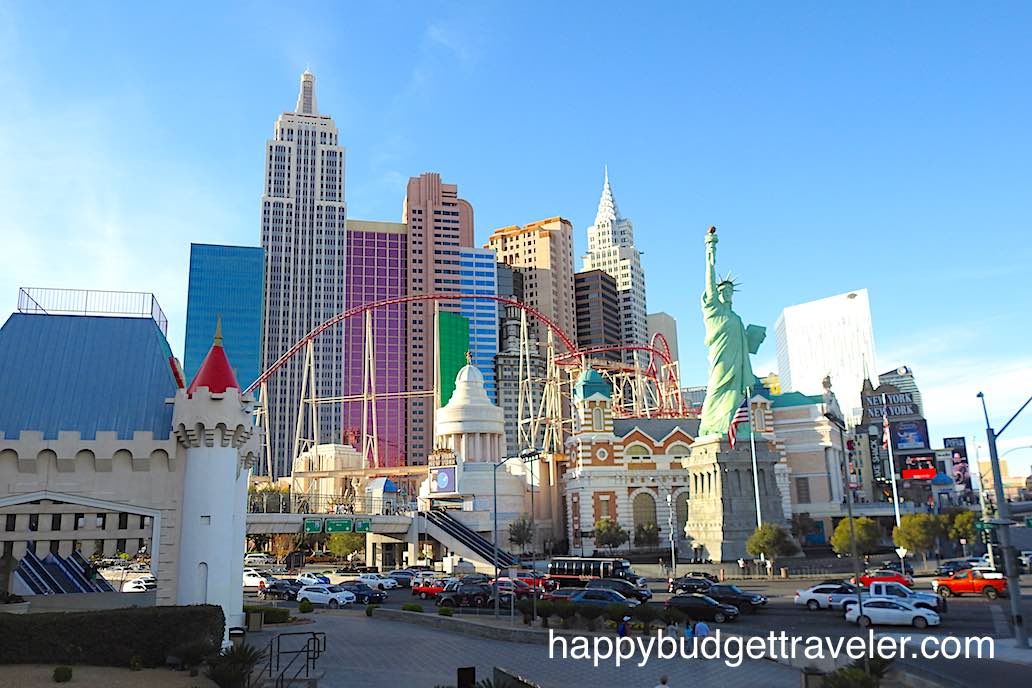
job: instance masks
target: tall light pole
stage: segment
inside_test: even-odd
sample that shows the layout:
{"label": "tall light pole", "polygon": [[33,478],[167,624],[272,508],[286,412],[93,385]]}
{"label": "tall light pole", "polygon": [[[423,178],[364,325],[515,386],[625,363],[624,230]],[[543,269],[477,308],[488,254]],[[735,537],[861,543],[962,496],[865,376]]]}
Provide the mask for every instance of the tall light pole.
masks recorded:
{"label": "tall light pole", "polygon": [[[498,584],[499,566],[498,527],[497,470],[510,460],[519,458],[527,463],[537,460],[543,450],[536,449],[526,449],[517,455],[511,456],[492,464],[493,500],[493,551],[494,581],[494,611],[496,619],[500,613],[500,600]],[[532,519],[532,534],[533,532],[533,517]],[[533,500],[533,489],[531,492]],[[536,600],[535,602],[535,613],[536,611]]]}
{"label": "tall light pole", "polygon": [[851,550],[856,587],[858,613],[862,615],[863,611],[860,578],[861,574],[856,539],[852,505],[853,499],[853,489],[849,479],[849,472],[846,463],[845,421],[832,414],[827,412],[825,416],[839,429],[840,445],[842,449],[843,459],[840,463],[840,475],[845,477],[847,492],[847,511],[849,522],[849,527]]}
{"label": "tall light pole", "polygon": [[989,418],[984,394],[980,391],[977,395],[981,401],[986,422],[986,427],[997,507],[997,519],[993,519],[990,524],[997,528],[1004,561],[1015,641],[1018,648],[1028,649],[1028,645],[1021,612],[1021,597],[1020,576],[1012,547],[1009,528],[1013,523],[1010,519],[1010,508],[1005,498],[996,440],[1025,408],[1032,402],[1032,396],[1028,399],[997,433],[992,427]]}

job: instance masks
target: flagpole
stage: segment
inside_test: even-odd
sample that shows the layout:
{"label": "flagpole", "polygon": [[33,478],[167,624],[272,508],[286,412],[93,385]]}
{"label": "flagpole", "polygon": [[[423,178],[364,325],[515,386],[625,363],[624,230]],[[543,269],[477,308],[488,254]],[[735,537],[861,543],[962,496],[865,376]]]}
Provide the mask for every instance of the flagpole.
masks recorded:
{"label": "flagpole", "polygon": [[[888,407],[887,396],[884,392],[882,395],[883,405],[883,431],[885,436],[883,441],[888,453],[895,520],[896,526],[899,527],[901,522],[894,458],[890,433],[890,427],[888,419]],[[897,548],[897,553],[900,557],[901,561],[901,573],[905,573],[905,558],[906,550],[903,548]]]}
{"label": "flagpole", "polygon": [[754,493],[755,499],[757,528],[761,527],[762,523],[761,505],[758,476],[758,472],[753,425],[753,417],[751,405],[751,388],[747,388],[747,402],[749,406],[750,440],[752,466],[754,482]]}

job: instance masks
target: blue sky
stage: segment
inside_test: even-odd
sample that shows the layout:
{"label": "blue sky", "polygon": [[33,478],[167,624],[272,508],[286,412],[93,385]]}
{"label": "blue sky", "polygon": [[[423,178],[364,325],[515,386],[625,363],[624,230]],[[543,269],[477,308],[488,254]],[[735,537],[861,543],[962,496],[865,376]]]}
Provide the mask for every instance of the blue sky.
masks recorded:
{"label": "blue sky", "polygon": [[[734,270],[745,284],[735,303],[744,319],[770,328],[783,306],[867,286],[871,293],[879,370],[910,364],[924,393],[933,437],[983,434],[975,392],[985,390],[998,426],[1032,391],[1032,346],[1029,225],[1032,214],[1032,91],[1029,86],[1032,8],[1026,4],[811,3],[661,4],[634,12],[621,3],[309,3],[303,13],[279,3],[177,4],[173,6],[7,2],[0,6],[0,224],[4,239],[0,310],[13,310],[20,285],[83,287],[155,291],[169,316],[173,347],[181,349],[189,241],[257,244],[264,144],[280,111],[293,108],[299,73],[308,65],[316,73],[319,108],[335,118],[348,151],[347,196],[353,218],[399,219],[406,178],[424,171],[440,171],[475,207],[478,239],[497,227],[561,214],[574,222],[579,262],[607,163],[621,212],[633,220],[647,273],[649,307],[678,317],[684,384],[705,382],[705,352],[696,298],[702,284],[702,233],[712,223],[721,229],[720,267]],[[1004,448],[1032,445],[1032,411],[1005,434]],[[757,370],[771,369],[775,360],[772,336],[757,355]],[[1014,472],[1028,473],[1032,448],[1008,456]]]}

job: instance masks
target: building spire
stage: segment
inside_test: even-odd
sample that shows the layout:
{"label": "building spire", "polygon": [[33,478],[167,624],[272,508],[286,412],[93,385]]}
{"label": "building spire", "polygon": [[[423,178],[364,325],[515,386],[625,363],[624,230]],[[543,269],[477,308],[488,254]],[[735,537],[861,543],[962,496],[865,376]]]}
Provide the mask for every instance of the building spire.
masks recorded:
{"label": "building spire", "polygon": [[213,342],[213,346],[222,346],[223,342],[222,331],[221,318],[221,314],[217,314],[216,329]]}
{"label": "building spire", "polygon": [[299,114],[318,115],[315,92],[315,76],[308,68],[301,74],[299,94],[295,110],[295,113]]}
{"label": "building spire", "polygon": [[595,221],[596,226],[602,225],[605,221],[614,222],[620,217],[618,208],[615,201],[608,176],[608,166],[604,165],[604,183],[602,192]]}

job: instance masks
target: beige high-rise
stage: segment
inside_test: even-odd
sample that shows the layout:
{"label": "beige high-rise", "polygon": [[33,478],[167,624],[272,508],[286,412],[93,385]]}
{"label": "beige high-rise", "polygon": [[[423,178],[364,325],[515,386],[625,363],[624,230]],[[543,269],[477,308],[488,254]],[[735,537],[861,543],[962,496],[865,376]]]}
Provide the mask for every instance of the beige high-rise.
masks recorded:
{"label": "beige high-rise", "polygon": [[[509,266],[524,276],[524,302],[550,319],[575,342],[577,338],[574,295],[574,273],[572,251],[572,223],[558,216],[521,226],[511,226],[494,230],[486,247],[495,250],[498,261]],[[547,334],[542,324],[533,319],[530,323],[531,334],[541,342],[545,341]]]}

